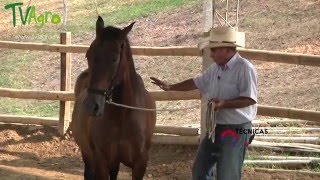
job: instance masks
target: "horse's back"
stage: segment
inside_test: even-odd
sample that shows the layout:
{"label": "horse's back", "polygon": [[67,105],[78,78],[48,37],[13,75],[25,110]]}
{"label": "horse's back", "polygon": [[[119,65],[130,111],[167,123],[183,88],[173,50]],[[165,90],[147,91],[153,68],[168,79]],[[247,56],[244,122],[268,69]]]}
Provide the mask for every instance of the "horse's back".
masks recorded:
{"label": "horse's back", "polygon": [[88,84],[89,73],[87,68],[86,70],[82,71],[77,78],[75,85],[74,91],[75,97],[79,96],[82,91],[87,88]]}
{"label": "horse's back", "polygon": [[[84,125],[81,125],[87,121],[83,118],[87,116],[84,116],[81,114],[85,112],[81,110],[83,101],[86,96],[87,92],[85,90],[87,87],[88,75],[88,71],[86,70],[82,72],[81,72],[79,76],[77,78],[74,89],[74,94],[75,98],[74,109],[73,108],[71,127],[73,132],[76,131],[82,131],[84,130],[82,126]],[[74,137],[77,138],[79,137]]]}
{"label": "horse's back", "polygon": [[89,122],[90,124],[89,118],[82,109],[82,103],[87,94],[86,90],[88,81],[88,70],[83,70],[77,78],[74,89],[74,93],[75,99],[74,107],[72,115],[72,119],[71,126],[72,134],[76,143],[77,143],[81,150],[82,156],[87,156],[87,159],[92,159],[92,152],[89,141],[89,131],[88,126],[90,126]]}

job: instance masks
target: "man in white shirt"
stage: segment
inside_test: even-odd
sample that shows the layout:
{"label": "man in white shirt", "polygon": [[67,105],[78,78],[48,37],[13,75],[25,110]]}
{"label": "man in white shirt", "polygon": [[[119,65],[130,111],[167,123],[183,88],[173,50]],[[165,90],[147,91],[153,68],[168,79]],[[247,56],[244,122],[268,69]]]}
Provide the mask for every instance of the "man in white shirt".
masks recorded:
{"label": "man in white shirt", "polygon": [[157,85],[162,89],[166,91],[186,91],[198,89],[205,98],[215,103],[216,117],[216,126],[213,135],[210,140],[207,135],[201,142],[199,146],[196,158],[193,165],[192,174],[194,180],[214,179],[211,171],[213,166],[217,163],[217,176],[218,180],[237,180],[241,179],[241,171],[246,151],[247,143],[251,135],[249,134],[238,134],[234,136],[224,134],[222,139],[222,134],[228,131],[239,132],[239,129],[251,129],[252,125],[251,121],[255,118],[257,111],[257,73],[253,65],[247,60],[241,57],[235,47],[241,46],[237,42],[237,33],[235,29],[227,27],[216,27],[211,30],[209,39],[201,49],[205,47],[209,47],[211,51],[210,55],[215,62],[200,76],[186,80],[182,82],[174,84],[168,84],[156,78],[152,77],[153,83]]}

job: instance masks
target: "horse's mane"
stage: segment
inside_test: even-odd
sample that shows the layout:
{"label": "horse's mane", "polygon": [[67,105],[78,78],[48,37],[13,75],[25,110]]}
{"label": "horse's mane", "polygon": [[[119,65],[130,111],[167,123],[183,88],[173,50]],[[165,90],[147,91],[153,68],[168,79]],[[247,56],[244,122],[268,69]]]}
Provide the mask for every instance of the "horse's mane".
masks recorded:
{"label": "horse's mane", "polygon": [[[136,87],[140,87],[141,83],[141,81],[139,78],[139,76],[136,71],[131,49],[130,46],[130,42],[128,38],[129,37],[126,37],[124,43],[125,43],[124,47],[125,53],[126,58],[129,65],[130,74],[132,82],[135,86],[134,88]],[[121,39],[121,29],[113,26],[108,26],[104,28],[101,35],[101,39],[104,41],[115,41]],[[144,86],[143,83],[142,85]]]}

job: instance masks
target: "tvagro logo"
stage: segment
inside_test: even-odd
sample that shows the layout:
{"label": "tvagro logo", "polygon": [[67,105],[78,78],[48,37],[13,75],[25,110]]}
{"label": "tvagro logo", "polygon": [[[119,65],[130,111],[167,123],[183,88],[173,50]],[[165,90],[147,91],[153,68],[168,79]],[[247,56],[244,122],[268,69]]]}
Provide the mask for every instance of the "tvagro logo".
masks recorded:
{"label": "tvagro logo", "polygon": [[47,11],[44,13],[37,16],[36,12],[36,8],[35,6],[31,6],[26,9],[26,12],[23,12],[22,8],[23,4],[22,2],[16,2],[18,3],[13,3],[5,5],[4,8],[7,10],[11,9],[12,13],[13,25],[15,28],[17,24],[17,14],[19,13],[22,25],[26,25],[27,21],[29,26],[31,22],[35,22],[37,28],[43,28],[48,21],[48,19],[50,19],[52,24],[57,24],[61,23],[61,17],[57,14],[55,14],[49,11]]}
{"label": "tvagro logo", "polygon": [[[222,132],[220,137],[222,141],[226,141],[225,140],[228,134],[229,135],[233,138],[232,143],[232,145],[234,148],[239,139],[239,134],[248,134],[252,135],[259,134],[268,134],[268,130],[266,129],[234,129],[236,130],[231,129],[227,129]],[[249,143],[246,139],[244,142],[244,145],[245,147],[249,145]]]}

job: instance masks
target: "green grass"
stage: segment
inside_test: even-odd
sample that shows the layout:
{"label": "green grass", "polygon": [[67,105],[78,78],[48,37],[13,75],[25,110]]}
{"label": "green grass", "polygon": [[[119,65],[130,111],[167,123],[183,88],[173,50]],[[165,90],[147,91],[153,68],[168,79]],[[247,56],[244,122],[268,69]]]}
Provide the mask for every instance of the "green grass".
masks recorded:
{"label": "green grass", "polygon": [[12,99],[6,98],[2,98],[0,101],[0,114],[4,114],[23,115],[29,116],[46,117],[58,117],[59,103],[56,101],[46,101],[30,100]]}
{"label": "green grass", "polygon": [[[292,170],[294,169],[284,166],[275,165],[263,166],[259,166],[252,164],[245,164],[244,167],[251,168],[258,168],[256,167],[263,168],[279,169]],[[304,165],[306,166],[302,169],[306,169],[314,172],[320,172],[320,163],[310,163],[312,164]]]}
{"label": "green grass", "polygon": [[[246,154],[246,160],[269,160],[266,158],[260,157],[262,156],[266,156],[272,154],[272,152],[264,152],[261,154],[260,154],[257,152],[250,152],[254,154],[255,155],[250,155]],[[245,167],[251,168],[260,167],[276,169],[288,169],[288,170],[292,169],[285,166],[275,165],[269,165],[261,166],[263,165],[246,164]],[[311,163],[304,166],[305,168],[303,169],[307,169],[311,171],[320,172],[320,163]],[[302,153],[296,156],[308,157],[318,157],[320,156],[316,153],[308,153],[306,154]],[[273,154],[273,156],[281,156],[286,157],[291,156],[295,156],[297,155],[284,152],[281,153]]]}
{"label": "green grass", "polygon": [[[6,58],[0,67],[0,87],[12,88],[21,89],[27,89],[30,85],[30,80],[25,76],[21,72],[33,71],[32,67],[32,63],[41,52],[32,52],[13,50],[7,50],[1,54]],[[11,99],[7,98],[0,98],[0,114],[30,115],[48,117],[58,117],[58,112],[59,106],[58,102],[30,100]]]}
{"label": "green grass", "polygon": [[[142,0],[138,1],[135,1],[132,3],[115,6],[116,2],[112,1],[108,3],[98,5],[98,10],[104,20],[106,25],[114,25],[123,23],[127,23],[136,19],[160,12],[167,12],[171,10],[176,9],[182,6],[196,4],[199,0]],[[95,12],[95,7],[93,4],[88,6],[86,13],[80,14],[81,18],[77,17],[76,16],[74,20],[70,20],[67,25],[67,30],[72,32],[76,34],[94,30],[95,28],[95,24],[97,17],[96,10]],[[83,8],[85,6],[78,5],[79,8]]]}
{"label": "green grass", "polygon": [[193,4],[198,1],[196,0],[149,0],[144,3],[145,4],[138,3],[140,4],[134,4],[129,6],[125,6],[121,8],[117,11],[104,14],[102,15],[107,17],[109,17],[108,18],[107,22],[112,24],[113,23],[118,23],[125,22],[136,19],[137,18],[147,16],[153,13],[155,13],[163,11],[168,11],[173,9],[178,8],[186,4]]}
{"label": "green grass", "polygon": [[9,50],[7,50],[3,52],[2,51],[1,55],[4,60],[1,64],[0,69],[0,87],[17,88],[19,88],[27,85],[27,78],[23,76],[19,76],[19,73],[20,75],[22,69],[24,69],[29,66],[29,65],[33,60],[36,56],[35,54],[32,54],[25,51]]}
{"label": "green grass", "polygon": [[320,172],[320,163],[314,163],[310,165],[309,164],[308,169],[315,171]]}
{"label": "green grass", "polygon": [[[105,1],[101,0],[97,0],[98,4],[98,9],[105,21],[105,25],[114,25],[136,20],[136,19],[160,12],[165,12],[182,7],[182,6],[195,4],[201,2],[197,0],[145,0],[125,1],[111,0]],[[23,89],[31,89],[33,88],[28,77],[28,71],[32,71],[32,64],[41,56],[41,52],[34,52],[10,50],[0,52],[1,61],[0,72],[0,87]],[[0,114],[7,114],[26,115],[48,117],[58,117],[59,102],[55,101],[22,100],[18,99],[0,98]],[[70,0],[68,3],[69,15],[66,30],[71,32],[80,38],[82,34],[94,31],[95,27],[95,23],[97,16],[95,9],[94,1],[90,2],[82,0]],[[40,29],[35,28],[34,24],[27,25],[22,27],[18,21],[17,25],[20,26],[12,29],[6,34],[9,39],[13,41],[18,39],[23,41],[49,43],[59,43],[59,32],[62,31],[61,26],[55,26],[48,24]],[[32,4],[36,3],[36,8],[45,10],[52,8],[53,4],[45,5],[38,5],[39,1]],[[4,11],[10,20],[12,18],[9,11]],[[0,5],[2,6],[12,1],[4,0]],[[27,4],[25,1],[23,9]],[[61,5],[57,3],[57,7]]]}

